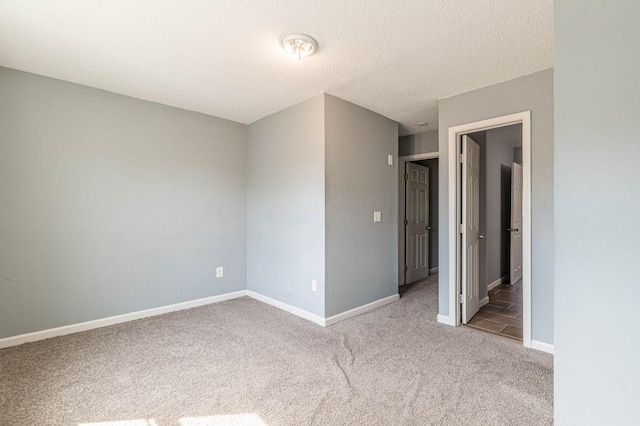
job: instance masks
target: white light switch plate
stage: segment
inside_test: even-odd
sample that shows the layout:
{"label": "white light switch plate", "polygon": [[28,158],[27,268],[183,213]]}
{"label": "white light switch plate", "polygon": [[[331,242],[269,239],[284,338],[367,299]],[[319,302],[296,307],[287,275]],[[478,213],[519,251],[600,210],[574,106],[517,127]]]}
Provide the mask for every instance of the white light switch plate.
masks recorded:
{"label": "white light switch plate", "polygon": [[317,292],[317,282],[316,280],[312,280],[311,283],[311,288],[313,292]]}
{"label": "white light switch plate", "polygon": [[393,155],[388,155],[388,165],[393,165]]}
{"label": "white light switch plate", "polygon": [[222,278],[224,276],[224,272],[223,267],[217,267],[216,270],[216,278]]}
{"label": "white light switch plate", "polygon": [[374,222],[381,222],[381,212],[379,211],[374,211]]}

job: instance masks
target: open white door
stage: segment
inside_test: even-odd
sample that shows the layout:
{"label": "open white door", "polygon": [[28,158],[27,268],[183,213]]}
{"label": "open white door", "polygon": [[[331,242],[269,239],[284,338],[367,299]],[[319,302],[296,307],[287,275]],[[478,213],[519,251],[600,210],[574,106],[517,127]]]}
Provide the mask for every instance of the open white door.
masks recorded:
{"label": "open white door", "polygon": [[462,236],[462,323],[466,324],[479,310],[479,241],[482,237],[479,233],[479,202],[480,150],[479,145],[465,134],[462,138],[462,227],[463,231]]}
{"label": "open white door", "polygon": [[523,272],[522,268],[523,260],[523,241],[522,236],[523,204],[523,170],[521,165],[513,162],[512,167],[511,204],[510,243],[510,284],[513,285],[522,279]]}
{"label": "open white door", "polygon": [[405,283],[411,283],[426,278],[429,273],[429,207],[429,168],[411,163],[406,163],[405,186],[406,197],[405,220],[405,235],[406,249],[405,253],[406,265]]}

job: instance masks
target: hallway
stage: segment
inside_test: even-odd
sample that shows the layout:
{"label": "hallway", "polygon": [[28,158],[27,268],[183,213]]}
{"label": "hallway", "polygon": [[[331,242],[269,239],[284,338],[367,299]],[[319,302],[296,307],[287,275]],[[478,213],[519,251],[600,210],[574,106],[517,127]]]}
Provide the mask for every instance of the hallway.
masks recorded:
{"label": "hallway", "polygon": [[471,320],[467,325],[474,328],[520,341],[522,341],[523,332],[522,315],[522,279],[512,286],[507,283],[503,283],[488,292],[489,299],[489,303],[481,307],[479,311]]}

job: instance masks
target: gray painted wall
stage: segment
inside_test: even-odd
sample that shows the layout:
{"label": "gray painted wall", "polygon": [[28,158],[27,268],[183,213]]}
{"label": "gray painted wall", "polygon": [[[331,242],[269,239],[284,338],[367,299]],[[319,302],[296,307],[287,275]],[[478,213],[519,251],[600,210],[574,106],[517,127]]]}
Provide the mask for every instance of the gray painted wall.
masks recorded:
{"label": "gray painted wall", "polygon": [[429,218],[431,229],[429,239],[429,269],[438,267],[438,237],[439,239],[438,225],[438,159],[430,159],[428,160],[417,161],[416,163],[429,168]]}
{"label": "gray painted wall", "polygon": [[[496,117],[528,110],[532,111],[532,253],[533,268],[532,273],[532,301],[533,305],[532,318],[532,336],[534,340],[553,344],[553,273],[554,257],[553,190],[553,70],[549,69],[509,81],[441,100],[439,104],[440,196],[440,230],[445,233],[449,228],[448,195],[448,129],[453,126]],[[439,312],[443,315],[449,315],[448,292],[449,279],[448,266],[450,260],[448,250],[448,238],[441,238],[439,248],[440,273],[439,278]]]}
{"label": "gray painted wall", "polygon": [[399,138],[399,156],[405,156],[409,155],[434,152],[438,152],[438,130],[435,130],[413,135],[403,136]]}
{"label": "gray painted wall", "polygon": [[517,147],[513,149],[513,162],[520,164],[522,164],[522,149],[521,147]]}
{"label": "gray painted wall", "polygon": [[[398,212],[397,161],[398,127],[396,122],[363,108],[327,94],[325,99],[326,175],[326,316],[331,316],[397,293],[398,287],[398,241],[396,220]],[[373,214],[376,210],[382,212],[382,223],[373,223]],[[389,166],[386,157],[390,154],[394,156],[394,164]]]}
{"label": "gray painted wall", "polygon": [[[141,310],[244,289],[246,268],[246,126],[237,123],[0,67],[0,253],[0,338]],[[225,278],[215,279],[215,266],[225,266]]]}
{"label": "gray painted wall", "polygon": [[555,193],[556,246],[555,331],[555,422],[559,425],[638,425],[638,405],[640,401],[640,346],[637,329],[640,288],[638,269],[640,225],[637,218],[640,207],[637,172],[640,155],[640,140],[638,136],[638,115],[640,111],[640,88],[638,81],[640,30],[636,20],[640,14],[640,4],[637,0],[575,3],[569,0],[555,1],[555,104],[556,108]]}
{"label": "gray painted wall", "polygon": [[[248,206],[247,223],[248,230],[247,285],[248,289],[323,317],[325,312],[325,188],[324,95],[320,95],[251,124],[248,131],[248,181],[247,202]],[[318,292],[311,292],[311,280],[318,280]]]}

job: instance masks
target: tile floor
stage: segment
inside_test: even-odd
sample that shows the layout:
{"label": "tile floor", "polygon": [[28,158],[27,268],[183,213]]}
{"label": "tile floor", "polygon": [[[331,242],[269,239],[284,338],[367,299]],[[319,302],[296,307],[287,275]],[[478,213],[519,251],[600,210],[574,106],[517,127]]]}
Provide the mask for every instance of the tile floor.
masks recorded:
{"label": "tile floor", "polygon": [[479,312],[475,315],[467,325],[474,328],[516,340],[522,341],[522,280],[512,286],[504,283],[489,291],[489,303],[480,308]]}

